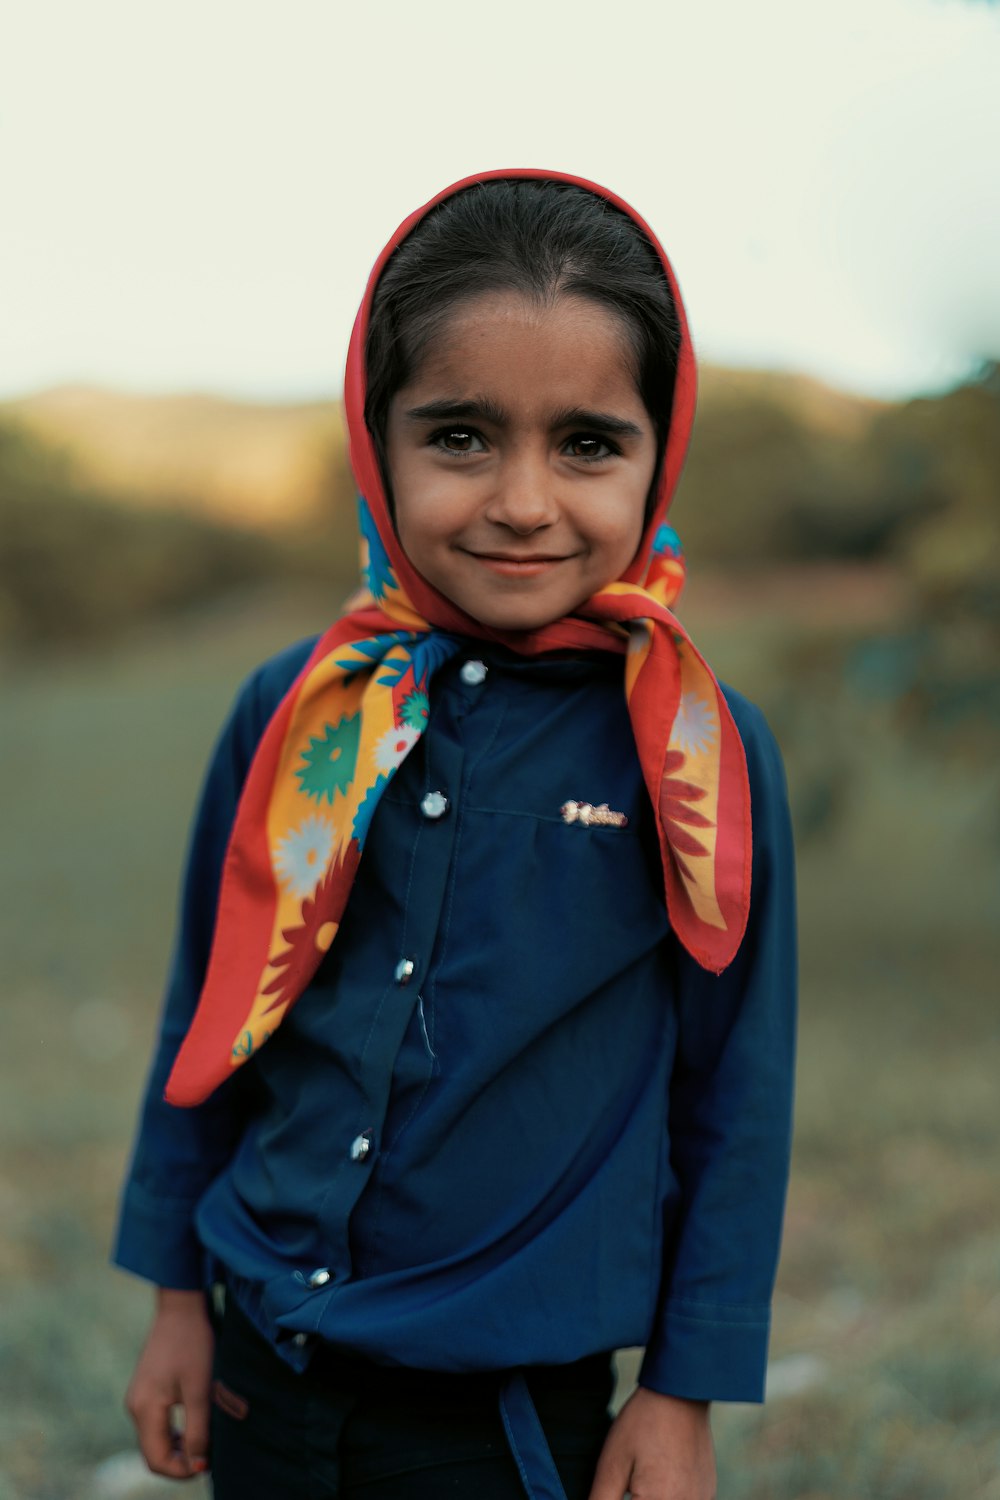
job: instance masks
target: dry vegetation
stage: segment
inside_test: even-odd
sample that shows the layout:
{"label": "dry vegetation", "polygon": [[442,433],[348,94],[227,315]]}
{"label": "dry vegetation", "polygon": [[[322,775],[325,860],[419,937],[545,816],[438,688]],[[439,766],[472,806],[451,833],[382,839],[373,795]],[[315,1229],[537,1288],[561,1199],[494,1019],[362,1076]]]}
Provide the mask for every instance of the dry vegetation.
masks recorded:
{"label": "dry vegetation", "polygon": [[63,453],[86,484],[132,505],[164,506],[246,528],[267,529],[310,520],[321,510],[346,471],[346,439],[337,402],[328,401],[274,406],[193,394],[152,396],[86,387],[61,387],[0,406],[0,420],[14,421],[48,448]]}
{"label": "dry vegetation", "polygon": [[[1000,1500],[999,1205],[994,1180],[1000,1145],[996,892],[1000,885],[1000,615],[1000,398],[988,380],[939,400],[900,407],[825,406],[821,391],[722,375],[710,381],[677,517],[699,564],[684,615],[724,677],[763,702],[785,750],[799,842],[803,988],[797,1143],[773,1340],[778,1392],[764,1409],[734,1408],[717,1413],[722,1497],[739,1500]],[[27,436],[0,431],[0,582],[13,605],[3,617],[4,732],[0,740],[0,932],[9,1000],[0,1107],[2,1127],[0,1278],[0,1500],[69,1500],[95,1462],[132,1441],[119,1402],[147,1312],[147,1290],[105,1268],[112,1215],[165,965],[186,822],[208,746],[239,677],[264,655],[325,623],[354,566],[346,508],[331,502],[325,524],[335,568],[292,549],[278,553],[194,519],[114,507]],[[154,557],[177,583],[149,589]]]}

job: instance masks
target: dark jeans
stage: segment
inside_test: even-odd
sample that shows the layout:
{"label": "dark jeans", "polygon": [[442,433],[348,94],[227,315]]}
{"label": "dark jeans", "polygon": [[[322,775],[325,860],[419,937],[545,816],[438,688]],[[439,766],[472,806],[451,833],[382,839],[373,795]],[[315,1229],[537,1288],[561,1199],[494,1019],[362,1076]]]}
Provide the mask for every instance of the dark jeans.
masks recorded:
{"label": "dark jeans", "polygon": [[[305,1375],[292,1372],[229,1299],[216,1345],[211,1432],[211,1470],[216,1500],[471,1500],[524,1500],[524,1492],[499,1416],[499,1374],[452,1374],[385,1368],[341,1357],[329,1348],[317,1353]],[[610,1355],[598,1355],[571,1365],[531,1368],[525,1374],[568,1500],[587,1500],[600,1450],[611,1421],[607,1411],[613,1384]]]}

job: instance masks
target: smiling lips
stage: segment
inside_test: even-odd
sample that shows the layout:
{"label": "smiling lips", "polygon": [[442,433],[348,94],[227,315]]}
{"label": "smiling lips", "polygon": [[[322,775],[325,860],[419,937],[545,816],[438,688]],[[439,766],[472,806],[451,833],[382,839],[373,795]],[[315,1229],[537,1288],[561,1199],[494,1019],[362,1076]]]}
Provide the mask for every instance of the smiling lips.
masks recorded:
{"label": "smiling lips", "polygon": [[552,555],[530,554],[522,556],[513,554],[483,553],[468,551],[467,555],[491,570],[504,576],[520,578],[528,578],[537,576],[553,568],[561,562],[568,560],[565,555]]}

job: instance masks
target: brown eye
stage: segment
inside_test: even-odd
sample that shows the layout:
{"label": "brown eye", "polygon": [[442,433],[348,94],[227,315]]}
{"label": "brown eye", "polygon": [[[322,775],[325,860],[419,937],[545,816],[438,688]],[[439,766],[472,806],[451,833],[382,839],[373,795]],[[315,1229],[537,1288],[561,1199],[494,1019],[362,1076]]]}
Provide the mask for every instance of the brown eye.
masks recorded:
{"label": "brown eye", "polygon": [[613,450],[604,438],[586,434],[579,434],[570,438],[567,445],[572,457],[588,460],[598,460],[610,456]]}
{"label": "brown eye", "polygon": [[483,446],[481,437],[474,430],[463,427],[440,429],[431,439],[432,444],[449,453],[460,455],[481,451]]}

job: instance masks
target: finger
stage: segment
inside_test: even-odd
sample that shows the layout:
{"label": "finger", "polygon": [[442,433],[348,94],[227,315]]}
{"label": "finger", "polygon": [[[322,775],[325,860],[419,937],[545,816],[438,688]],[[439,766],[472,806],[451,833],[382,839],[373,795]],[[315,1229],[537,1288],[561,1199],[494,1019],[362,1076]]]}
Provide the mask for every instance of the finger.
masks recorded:
{"label": "finger", "polygon": [[593,1484],[590,1493],[589,1500],[622,1500],[628,1490],[632,1467],[631,1458],[617,1453],[606,1444],[598,1463]]}
{"label": "finger", "polygon": [[183,1450],[192,1473],[204,1472],[208,1467],[210,1402],[208,1390],[203,1387],[196,1389],[185,1389],[182,1393],[184,1413]]}
{"label": "finger", "polygon": [[190,1470],[186,1456],[179,1447],[171,1419],[171,1401],[162,1397],[152,1397],[140,1402],[130,1410],[136,1427],[140,1450],[147,1465],[152,1472],[174,1478],[183,1478],[189,1476]]}

